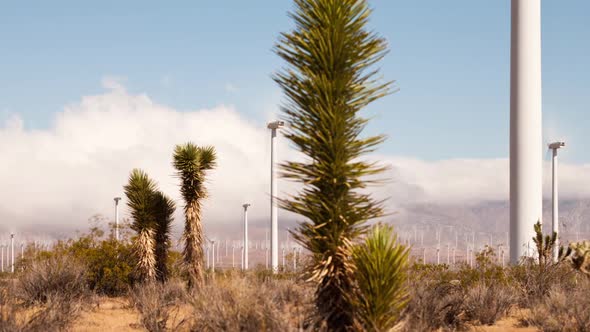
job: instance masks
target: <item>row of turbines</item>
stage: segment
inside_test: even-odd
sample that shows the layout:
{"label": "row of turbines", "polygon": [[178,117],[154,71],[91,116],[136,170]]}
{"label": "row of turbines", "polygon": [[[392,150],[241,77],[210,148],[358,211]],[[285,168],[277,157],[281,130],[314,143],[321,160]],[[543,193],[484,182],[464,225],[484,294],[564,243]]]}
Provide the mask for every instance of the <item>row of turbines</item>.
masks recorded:
{"label": "row of turbines", "polygon": [[[217,267],[238,268],[245,270],[249,269],[251,260],[250,257],[253,251],[259,259],[257,260],[259,264],[263,259],[265,268],[269,269],[269,249],[268,242],[258,241],[250,242],[246,247],[242,241],[231,241],[227,240],[223,241],[209,240],[204,247],[206,263],[206,267],[213,270]],[[300,262],[302,253],[302,248],[297,245],[286,243],[281,244],[281,262],[280,266],[284,270],[292,269],[293,271],[297,270],[298,262]]]}
{"label": "row of turbines", "polygon": [[[15,234],[11,232],[10,237],[10,244],[0,245],[0,272],[9,272],[14,273],[15,267],[15,244],[14,240]],[[20,259],[22,260],[24,257],[24,250],[25,246],[24,243],[20,243]]]}

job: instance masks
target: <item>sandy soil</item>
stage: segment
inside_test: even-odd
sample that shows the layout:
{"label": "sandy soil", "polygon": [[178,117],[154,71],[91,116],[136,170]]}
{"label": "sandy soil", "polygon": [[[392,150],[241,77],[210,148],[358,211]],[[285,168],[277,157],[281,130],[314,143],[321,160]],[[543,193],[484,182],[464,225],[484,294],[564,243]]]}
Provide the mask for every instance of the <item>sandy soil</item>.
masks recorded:
{"label": "sandy soil", "polygon": [[82,313],[81,317],[72,325],[72,330],[77,331],[90,331],[94,332],[111,331],[145,331],[139,325],[139,315],[134,309],[130,308],[127,299],[121,298],[105,298],[100,300],[98,307]]}
{"label": "sandy soil", "polygon": [[[103,332],[108,331],[145,331],[139,324],[139,314],[135,309],[129,306],[127,298],[102,298],[98,307],[90,310],[85,311],[72,327],[73,331]],[[499,321],[494,326],[474,326],[469,330],[475,332],[532,332],[539,330],[531,327],[521,327],[517,317],[520,313]],[[172,315],[170,326],[177,326],[181,321],[185,317],[189,314],[188,308],[180,308],[176,313]],[[185,330],[181,328],[177,331]]]}

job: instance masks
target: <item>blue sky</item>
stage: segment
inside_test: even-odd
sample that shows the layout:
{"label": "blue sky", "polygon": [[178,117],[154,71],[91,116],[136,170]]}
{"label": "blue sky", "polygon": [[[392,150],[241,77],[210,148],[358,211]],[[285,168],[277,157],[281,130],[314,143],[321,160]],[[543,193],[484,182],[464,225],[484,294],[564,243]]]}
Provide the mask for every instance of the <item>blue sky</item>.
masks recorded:
{"label": "blue sky", "polygon": [[[289,0],[221,1],[162,2],[148,1],[40,1],[33,6],[24,2],[0,2],[0,119],[15,114],[21,115],[28,129],[50,128],[54,114],[84,96],[104,93],[100,80],[106,76],[121,76],[129,93],[146,93],[156,102],[183,110],[209,108],[221,104],[232,105],[254,123],[263,123],[282,98],[270,75],[283,65],[271,49],[279,32],[289,30],[291,23],[286,14],[293,4]],[[375,10],[370,26],[389,40],[391,52],[381,64],[383,77],[395,81],[400,91],[372,105],[367,113],[375,118],[368,128],[369,133],[386,133],[390,137],[380,152],[432,160],[459,158],[504,158],[508,156],[510,0],[413,1],[375,0],[370,2]],[[590,2],[581,0],[547,1],[543,3],[543,111],[547,139],[566,137],[569,145],[562,155],[567,162],[590,163],[590,151],[585,146],[590,140],[589,127],[590,41]]]}

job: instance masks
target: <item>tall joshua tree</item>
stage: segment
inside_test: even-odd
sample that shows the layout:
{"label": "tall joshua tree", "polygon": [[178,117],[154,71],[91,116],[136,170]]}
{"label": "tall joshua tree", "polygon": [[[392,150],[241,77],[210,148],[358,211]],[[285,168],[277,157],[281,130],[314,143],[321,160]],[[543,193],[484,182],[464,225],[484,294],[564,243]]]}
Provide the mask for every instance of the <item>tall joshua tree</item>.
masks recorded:
{"label": "tall joshua tree", "polygon": [[158,281],[166,281],[168,278],[168,271],[167,264],[169,247],[171,243],[170,239],[171,225],[173,221],[173,215],[176,209],[174,201],[161,192],[157,192],[154,196],[154,205],[155,225],[154,232],[155,248],[156,270],[156,277]]}
{"label": "tall joshua tree", "polygon": [[213,169],[216,165],[216,155],[214,147],[199,147],[190,142],[183,145],[176,145],[173,157],[173,166],[176,168],[178,177],[181,179],[181,193],[185,202],[184,213],[185,211],[185,226],[183,236],[185,243],[185,247],[183,253],[183,258],[189,277],[189,288],[193,289],[203,282],[203,235],[201,219],[202,199],[207,197],[207,192],[204,184],[207,171]]}
{"label": "tall joshua tree", "polygon": [[127,197],[127,204],[130,209],[133,220],[131,228],[139,234],[134,241],[134,245],[138,260],[137,269],[142,280],[147,282],[155,280],[156,273],[155,242],[154,239],[154,228],[156,221],[154,213],[154,198],[156,191],[156,185],[154,181],[150,179],[146,173],[139,169],[133,169],[129,177],[128,184],[123,188]]}
{"label": "tall joshua tree", "polygon": [[354,317],[354,304],[349,295],[355,292],[355,265],[351,258],[353,240],[366,231],[365,221],[384,215],[381,203],[362,191],[369,183],[380,182],[374,179],[385,167],[360,159],[384,140],[385,136],[360,137],[367,121],[358,114],[365,106],[389,93],[390,82],[380,83],[376,77],[377,70],[370,68],[386,54],[386,41],[365,28],[371,12],[365,0],[295,0],[295,9],[290,15],[295,22],[294,30],[282,34],[276,47],[276,52],[288,65],[274,77],[288,101],[281,107],[285,120],[291,125],[285,136],[308,158],[300,162],[293,161],[282,164],[283,177],[302,183],[304,188],[297,194],[281,202],[282,207],[304,217],[293,236],[313,254],[313,262],[309,269],[310,279],[316,281],[316,308],[330,331],[346,331],[356,324]]}

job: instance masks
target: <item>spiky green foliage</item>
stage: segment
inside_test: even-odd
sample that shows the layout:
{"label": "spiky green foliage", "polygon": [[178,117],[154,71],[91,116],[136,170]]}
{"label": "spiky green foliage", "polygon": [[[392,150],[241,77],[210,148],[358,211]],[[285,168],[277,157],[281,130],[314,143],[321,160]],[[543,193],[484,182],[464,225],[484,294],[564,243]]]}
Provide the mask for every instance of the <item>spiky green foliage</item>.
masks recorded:
{"label": "spiky green foliage", "polygon": [[375,225],[362,244],[356,245],[353,251],[353,259],[357,270],[355,274],[358,288],[352,300],[355,305],[356,314],[365,331],[389,331],[398,321],[401,313],[408,303],[408,291],[405,285],[409,251],[408,248],[398,243],[393,227],[385,225]]}
{"label": "spiky green foliage", "polygon": [[181,193],[185,202],[184,210],[185,214],[185,226],[183,236],[185,244],[183,252],[183,260],[189,276],[189,288],[192,289],[202,283],[203,279],[203,235],[201,219],[202,199],[207,198],[207,192],[205,186],[205,182],[207,171],[213,169],[216,165],[216,155],[215,150],[212,146],[204,147],[199,147],[190,142],[175,147],[173,158],[173,164],[181,181]]}
{"label": "spiky green foliage", "polygon": [[380,83],[376,77],[377,71],[370,68],[386,54],[386,41],[375,34],[367,31],[366,26],[371,12],[365,0],[295,0],[295,10],[290,15],[295,22],[294,31],[282,34],[276,47],[276,52],[288,65],[274,77],[288,99],[282,107],[284,118],[290,126],[285,135],[306,158],[303,162],[290,161],[282,165],[282,176],[305,185],[300,193],[280,202],[282,207],[305,218],[294,234],[295,238],[313,254],[313,263],[309,270],[310,279],[317,282],[316,303],[318,311],[330,330],[345,330],[353,325],[353,305],[347,297],[354,289],[354,264],[351,260],[352,241],[367,230],[363,222],[383,215],[382,203],[361,192],[369,183],[379,182],[374,177],[385,169],[361,158],[384,140],[385,136],[359,137],[368,121],[358,114],[364,106],[389,93],[390,82]]}
{"label": "spiky green foliage", "polygon": [[155,225],[154,232],[156,267],[156,278],[160,281],[167,281],[169,272],[167,266],[168,254],[171,243],[170,237],[171,227],[173,220],[173,215],[176,209],[174,201],[161,192],[156,192],[154,198],[154,203]]}
{"label": "spiky green foliage", "polygon": [[[537,255],[538,263],[541,269],[542,270],[547,267],[553,264],[553,258],[552,254],[557,242],[557,233],[553,231],[551,235],[544,235],[542,231],[542,224],[538,221],[534,226],[535,236],[533,237],[533,241],[537,250]],[[561,245],[558,250],[558,258],[557,262],[561,262],[572,254],[571,248],[565,249]]]}
{"label": "spiky green foliage", "polygon": [[154,197],[157,187],[154,181],[150,179],[146,173],[139,169],[133,169],[129,177],[128,184],[123,188],[127,197],[127,204],[131,211],[131,215],[133,220],[131,228],[139,234],[134,240],[134,245],[138,260],[137,269],[141,279],[144,281],[149,281],[154,279],[156,274],[155,244],[153,236],[156,219],[154,213]]}
{"label": "spiky green foliage", "polygon": [[590,242],[586,241],[574,243],[570,244],[566,254],[567,259],[572,264],[573,268],[581,272],[590,278]]}

